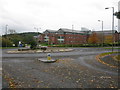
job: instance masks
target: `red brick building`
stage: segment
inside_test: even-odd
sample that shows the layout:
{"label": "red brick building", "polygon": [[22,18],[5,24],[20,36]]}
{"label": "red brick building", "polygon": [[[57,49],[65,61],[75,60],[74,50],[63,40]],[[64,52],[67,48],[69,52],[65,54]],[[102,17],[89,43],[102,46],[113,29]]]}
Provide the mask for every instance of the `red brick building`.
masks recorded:
{"label": "red brick building", "polygon": [[87,41],[89,33],[86,33],[82,31],[73,30],[69,29],[61,28],[57,31],[53,30],[47,30],[43,32],[43,35],[42,33],[39,40],[41,43],[56,44],[67,44],[71,45],[78,44],[83,44],[87,43]]}
{"label": "red brick building", "polygon": [[41,43],[54,44],[60,44],[73,45],[84,44],[88,44],[88,40],[90,35],[95,32],[97,34],[98,42],[99,43],[112,43],[112,36],[115,36],[113,37],[114,41],[114,42],[118,42],[120,39],[120,33],[118,33],[118,32],[114,30],[113,34],[112,35],[112,30],[104,30],[103,32],[101,31],[95,31],[91,32],[90,30],[86,31],[81,31],[69,29],[64,28],[60,28],[58,31],[54,30],[47,30],[42,33],[44,34],[41,34],[39,40]]}
{"label": "red brick building", "polygon": [[102,31],[95,31],[99,37],[99,41],[101,39],[103,39],[103,42],[106,43],[112,43],[114,40],[114,44],[116,42],[119,42],[120,39],[118,38],[120,38],[119,33],[115,30],[111,31],[113,30],[106,30]]}

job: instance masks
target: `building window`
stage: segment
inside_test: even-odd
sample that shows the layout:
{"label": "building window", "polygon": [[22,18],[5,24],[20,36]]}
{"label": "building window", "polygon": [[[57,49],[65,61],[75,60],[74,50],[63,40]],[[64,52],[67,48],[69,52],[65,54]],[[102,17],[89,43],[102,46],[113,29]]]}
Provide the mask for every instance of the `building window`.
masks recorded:
{"label": "building window", "polygon": [[64,41],[59,41],[59,43],[64,43]]}
{"label": "building window", "polygon": [[64,39],[64,37],[62,36],[58,36],[58,39]]}

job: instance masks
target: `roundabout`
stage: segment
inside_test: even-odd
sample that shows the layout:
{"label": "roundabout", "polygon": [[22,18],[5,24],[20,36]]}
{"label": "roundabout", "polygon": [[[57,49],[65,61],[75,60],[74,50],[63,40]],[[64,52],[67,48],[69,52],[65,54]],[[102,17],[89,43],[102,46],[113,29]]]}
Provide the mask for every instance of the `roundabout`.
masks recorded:
{"label": "roundabout", "polygon": [[[96,58],[97,55],[101,53],[109,52],[112,51],[107,49],[101,48],[67,48],[71,50],[72,51],[62,52],[55,52],[50,54],[51,58],[47,57],[47,54],[49,54],[45,52],[37,53],[7,53],[7,51],[12,51],[17,49],[4,49],[3,52],[3,58],[2,63],[3,61],[3,76],[7,77],[5,78],[11,78],[9,79],[13,81],[7,81],[4,77],[3,80],[3,87],[10,87],[9,84],[9,82],[14,82],[16,88],[62,88],[117,88],[118,86],[118,70],[117,68],[113,68],[99,62]],[[41,61],[47,61],[49,60],[58,60],[53,63],[44,63]]]}

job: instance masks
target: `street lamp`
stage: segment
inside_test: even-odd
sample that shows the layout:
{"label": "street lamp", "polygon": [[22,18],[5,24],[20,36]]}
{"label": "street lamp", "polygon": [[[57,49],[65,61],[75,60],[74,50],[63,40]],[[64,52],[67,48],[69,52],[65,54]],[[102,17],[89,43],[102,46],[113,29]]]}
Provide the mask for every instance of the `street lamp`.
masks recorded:
{"label": "street lamp", "polygon": [[34,27],[34,29],[36,29],[38,34],[37,37],[37,41],[36,39],[37,43],[37,47],[38,45],[38,37],[39,33],[38,30],[42,28],[38,28]]}
{"label": "street lamp", "polygon": [[114,34],[113,36],[114,30],[113,32],[114,28],[114,7],[108,7],[104,9],[107,9],[112,8],[113,9],[112,18],[112,53],[113,51],[113,46],[114,42],[113,44],[114,38]]}
{"label": "street lamp", "polygon": [[103,26],[103,21],[101,20],[97,20],[100,22],[102,22],[102,46],[103,48],[104,41],[104,37]]}

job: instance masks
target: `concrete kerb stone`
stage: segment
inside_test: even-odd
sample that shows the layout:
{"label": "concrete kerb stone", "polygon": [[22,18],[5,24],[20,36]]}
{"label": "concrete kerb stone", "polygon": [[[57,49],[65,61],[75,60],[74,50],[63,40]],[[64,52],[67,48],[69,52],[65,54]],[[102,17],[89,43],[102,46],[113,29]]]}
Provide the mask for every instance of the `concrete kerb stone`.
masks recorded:
{"label": "concrete kerb stone", "polygon": [[39,58],[36,60],[46,63],[52,63],[57,61],[57,58],[56,60],[54,59],[48,60],[44,58]]}
{"label": "concrete kerb stone", "polygon": [[106,57],[104,56],[108,56],[109,55],[100,56],[100,54],[96,56],[96,60],[97,60],[101,63],[110,67],[114,68],[118,68],[118,67],[107,63],[100,59],[101,58]]}
{"label": "concrete kerb stone", "polygon": [[17,53],[35,53],[35,51],[16,51],[18,50],[15,51],[11,50],[13,51],[8,51],[6,52],[11,54],[14,53],[12,54]]}
{"label": "concrete kerb stone", "polygon": [[12,54],[13,52],[13,54],[26,53],[44,53],[57,52],[66,52],[73,51],[73,49],[60,49],[56,50],[51,50],[53,51],[49,50],[43,52],[42,50],[35,50],[23,51],[11,50],[13,51],[7,51],[7,53]]}

